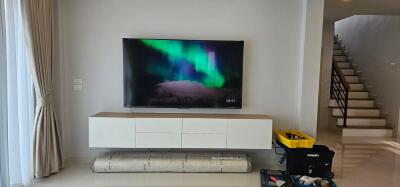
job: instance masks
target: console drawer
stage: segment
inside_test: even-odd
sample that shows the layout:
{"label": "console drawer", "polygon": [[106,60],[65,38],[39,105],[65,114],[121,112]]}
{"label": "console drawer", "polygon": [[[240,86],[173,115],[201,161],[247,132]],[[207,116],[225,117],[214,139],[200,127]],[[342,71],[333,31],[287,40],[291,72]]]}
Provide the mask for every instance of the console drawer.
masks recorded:
{"label": "console drawer", "polygon": [[248,119],[228,119],[227,143],[227,148],[230,149],[271,149],[272,131],[272,120]]}
{"label": "console drawer", "polygon": [[89,147],[117,148],[135,148],[135,126],[133,118],[116,118],[94,117],[89,117]]}
{"label": "console drawer", "polygon": [[150,133],[179,133],[181,132],[182,124],[182,118],[136,118],[136,132]]}
{"label": "console drawer", "polygon": [[183,127],[182,132],[185,133],[226,133],[227,127],[227,119],[211,119],[203,118],[205,119],[199,118],[184,118],[183,121]]}
{"label": "console drawer", "polygon": [[136,148],[181,148],[181,134],[179,133],[136,133]]}
{"label": "console drawer", "polygon": [[194,134],[182,134],[182,148],[226,148],[226,134],[201,134],[198,133]]}

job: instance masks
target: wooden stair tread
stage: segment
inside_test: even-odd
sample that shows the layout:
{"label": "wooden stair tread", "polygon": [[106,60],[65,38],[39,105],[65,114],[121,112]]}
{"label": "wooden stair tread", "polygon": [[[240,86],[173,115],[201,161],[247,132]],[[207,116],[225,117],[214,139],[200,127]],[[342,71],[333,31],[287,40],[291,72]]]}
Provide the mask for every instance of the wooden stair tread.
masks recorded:
{"label": "wooden stair tread", "polygon": [[364,89],[362,90],[351,90],[350,88],[349,92],[367,92],[369,91]]}
{"label": "wooden stair tread", "polygon": [[[349,109],[381,109],[378,107],[346,107]],[[331,108],[340,108],[337,106],[328,106]]]}
{"label": "wooden stair tread", "polygon": [[[349,89],[349,92],[367,92],[369,91],[364,89],[360,90],[353,90]],[[336,89],[333,91],[338,91]]]}
{"label": "wooden stair tread", "polygon": [[[352,100],[357,101],[364,100],[369,101],[373,101],[375,100],[370,98],[364,99],[350,98],[347,100],[351,101]],[[331,100],[335,100],[336,102],[336,99],[332,98],[331,99]]]}
{"label": "wooden stair tread", "polygon": [[[346,118],[350,119],[348,118],[355,119],[386,119],[386,117],[380,116],[349,116]],[[338,118],[343,118],[343,116],[335,116]]]}
{"label": "wooden stair tread", "polygon": [[[349,100],[375,100],[373,98],[369,97],[367,98],[349,98]],[[330,98],[335,100],[337,99],[335,98]]]}
{"label": "wooden stair tread", "polygon": [[[347,118],[351,117],[360,118],[364,118],[373,119],[370,117],[378,117],[376,116],[356,116],[350,115],[352,116],[347,116]],[[341,115],[332,115],[332,117],[339,118],[343,118],[343,116]]]}
{"label": "wooden stair tread", "polygon": [[372,98],[349,98],[349,100],[363,100],[374,101],[374,99]]}
{"label": "wooden stair tread", "polygon": [[[374,101],[374,99],[370,97],[366,98],[350,98],[347,100],[365,100]],[[335,100],[337,99],[333,98],[331,98]]]}
{"label": "wooden stair tread", "polygon": [[[345,127],[341,126],[339,127],[350,129],[393,129],[393,128],[385,126],[349,126]],[[339,126],[338,124],[337,126]]]}
{"label": "wooden stair tread", "polygon": [[[347,61],[335,61],[335,63],[347,63],[351,64],[351,62]],[[338,68],[341,69],[350,69],[348,68]]]}

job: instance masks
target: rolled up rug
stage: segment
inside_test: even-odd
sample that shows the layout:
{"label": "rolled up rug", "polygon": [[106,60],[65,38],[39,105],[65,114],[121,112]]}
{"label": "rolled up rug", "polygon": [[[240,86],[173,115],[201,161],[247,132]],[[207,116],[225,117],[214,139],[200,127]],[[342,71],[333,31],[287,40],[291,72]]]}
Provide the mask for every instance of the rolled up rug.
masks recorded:
{"label": "rolled up rug", "polygon": [[249,158],[246,154],[240,153],[207,152],[111,152],[103,155],[104,156],[97,157],[93,165],[93,171],[103,173],[110,172],[175,172],[198,173],[211,172],[218,173],[227,172],[231,173],[246,172],[251,172],[251,162]]}

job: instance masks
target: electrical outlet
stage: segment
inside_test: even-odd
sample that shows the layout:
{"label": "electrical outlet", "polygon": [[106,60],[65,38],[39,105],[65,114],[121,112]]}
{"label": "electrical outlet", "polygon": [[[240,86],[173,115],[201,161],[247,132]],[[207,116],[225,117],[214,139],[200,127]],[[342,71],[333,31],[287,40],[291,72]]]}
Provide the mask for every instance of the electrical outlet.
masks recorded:
{"label": "electrical outlet", "polygon": [[78,84],[82,85],[83,83],[83,79],[73,79],[73,84]]}
{"label": "electrical outlet", "polygon": [[81,85],[73,85],[73,90],[76,91],[81,91],[83,88],[83,86]]}
{"label": "electrical outlet", "polygon": [[83,88],[83,79],[77,78],[75,79],[73,79],[72,87],[73,91],[81,91]]}

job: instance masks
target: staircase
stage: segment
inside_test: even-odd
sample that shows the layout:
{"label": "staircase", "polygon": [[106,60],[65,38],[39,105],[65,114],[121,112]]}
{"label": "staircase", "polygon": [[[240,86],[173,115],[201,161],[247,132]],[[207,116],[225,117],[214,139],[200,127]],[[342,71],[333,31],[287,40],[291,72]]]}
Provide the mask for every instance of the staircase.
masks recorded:
{"label": "staircase", "polygon": [[332,116],[338,119],[336,125],[342,129],[342,136],[352,136],[375,137],[392,137],[392,128],[388,127],[387,124],[386,118],[381,115],[381,111],[376,105],[374,99],[369,94],[361,80],[359,73],[357,73],[345,48],[345,47],[338,38],[338,36],[334,36],[334,47],[332,63],[331,99],[329,105],[332,110]]}

